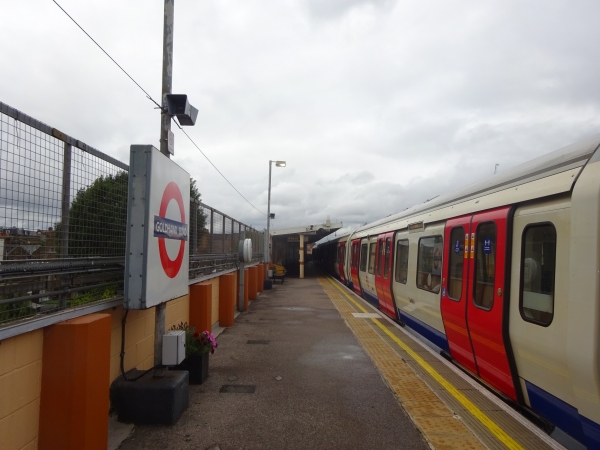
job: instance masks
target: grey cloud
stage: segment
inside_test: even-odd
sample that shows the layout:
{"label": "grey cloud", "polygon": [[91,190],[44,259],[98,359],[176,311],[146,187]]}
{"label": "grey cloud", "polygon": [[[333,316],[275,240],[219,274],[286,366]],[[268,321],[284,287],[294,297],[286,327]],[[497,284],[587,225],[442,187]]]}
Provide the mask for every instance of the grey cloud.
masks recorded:
{"label": "grey cloud", "polygon": [[329,0],[325,1],[319,0],[304,0],[303,2],[306,6],[311,17],[318,19],[325,19],[329,20],[341,17],[354,8],[369,7],[379,9],[383,9],[391,7],[397,0]]}

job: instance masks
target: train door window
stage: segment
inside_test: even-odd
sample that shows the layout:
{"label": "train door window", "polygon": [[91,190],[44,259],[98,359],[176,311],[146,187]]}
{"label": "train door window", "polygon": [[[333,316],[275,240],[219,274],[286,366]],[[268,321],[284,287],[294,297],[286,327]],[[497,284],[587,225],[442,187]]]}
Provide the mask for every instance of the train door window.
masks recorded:
{"label": "train door window", "polygon": [[379,243],[379,249],[377,267],[377,276],[380,277],[382,276],[382,269],[384,265],[383,263],[384,261],[385,251],[384,240],[380,238]]}
{"label": "train door window", "polygon": [[493,307],[494,297],[495,265],[496,255],[496,225],[492,222],[480,224],[477,229],[476,236],[475,263],[475,274],[473,298],[475,305],[483,309],[489,310]]}
{"label": "train door window", "polygon": [[523,319],[547,327],[552,322],[554,302],[554,288],[556,264],[556,231],[554,225],[546,223],[527,226],[523,233],[522,248],[520,302],[520,311]]}
{"label": "train door window", "polygon": [[357,269],[359,268],[360,250],[360,245],[359,243],[355,243],[354,246],[354,269],[358,270]]}
{"label": "train door window", "polygon": [[406,284],[407,280],[408,267],[409,245],[408,240],[399,240],[397,243],[395,277],[395,281],[401,283]]}
{"label": "train door window", "polygon": [[365,272],[366,272],[367,268],[367,257],[368,245],[366,244],[362,244],[361,246],[360,261],[360,271]]}
{"label": "train door window", "polygon": [[450,244],[450,252],[448,274],[448,297],[453,300],[460,300],[462,293],[464,266],[464,238],[465,232],[463,226],[459,227],[456,227],[451,230],[449,246]]}
{"label": "train door window", "polygon": [[441,273],[443,240],[442,236],[432,236],[419,239],[419,245],[417,267],[417,288],[439,294],[441,281]]}
{"label": "train door window", "polygon": [[390,238],[386,238],[385,249],[385,254],[384,259],[385,257],[384,268],[384,278],[388,280],[389,269],[389,265],[390,245]]}
{"label": "train door window", "polygon": [[376,249],[376,243],[371,243],[369,249],[369,256],[368,271],[370,274],[374,274],[375,270]]}

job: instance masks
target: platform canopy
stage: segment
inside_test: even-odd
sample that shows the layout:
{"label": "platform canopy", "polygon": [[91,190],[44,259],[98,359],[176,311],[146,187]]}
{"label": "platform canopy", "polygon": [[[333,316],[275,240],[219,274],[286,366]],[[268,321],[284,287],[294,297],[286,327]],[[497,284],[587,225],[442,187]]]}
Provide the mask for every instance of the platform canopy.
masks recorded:
{"label": "platform canopy", "polygon": [[274,229],[270,230],[271,240],[271,260],[273,263],[283,265],[289,274],[293,276],[298,274],[302,279],[304,276],[304,265],[305,261],[310,262],[312,258],[312,247],[315,242],[343,227],[342,223],[333,223],[328,219],[323,223],[305,225],[281,229]]}

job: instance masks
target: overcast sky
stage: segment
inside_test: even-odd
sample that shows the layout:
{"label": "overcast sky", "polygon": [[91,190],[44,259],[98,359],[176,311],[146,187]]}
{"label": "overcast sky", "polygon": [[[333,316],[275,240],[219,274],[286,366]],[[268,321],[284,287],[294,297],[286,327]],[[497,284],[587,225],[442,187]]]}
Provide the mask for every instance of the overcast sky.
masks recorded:
{"label": "overcast sky", "polygon": [[[268,159],[288,161],[286,169],[273,168],[272,211],[277,214],[272,228],[321,223],[328,217],[352,226],[375,220],[494,174],[495,163],[502,171],[600,131],[600,3],[596,0],[481,1],[309,0],[176,0],[173,93],[185,93],[199,112],[196,126],[185,129],[205,153],[254,206],[267,213]],[[2,36],[0,43],[0,100],[128,164],[130,144],[158,144],[161,116],[142,92],[77,28],[51,0],[2,1]],[[155,0],[57,0],[157,101],[161,96],[163,2]],[[175,160],[197,180],[204,202],[237,219],[261,229],[266,227],[266,217],[247,204],[218,174],[175,126]]]}

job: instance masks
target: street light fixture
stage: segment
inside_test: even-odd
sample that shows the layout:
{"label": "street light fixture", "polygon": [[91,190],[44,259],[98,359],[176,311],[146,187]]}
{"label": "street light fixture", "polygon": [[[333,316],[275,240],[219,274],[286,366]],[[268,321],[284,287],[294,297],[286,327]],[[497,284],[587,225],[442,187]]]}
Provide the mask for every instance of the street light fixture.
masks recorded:
{"label": "street light fixture", "polygon": [[267,266],[267,270],[270,270],[270,225],[271,215],[270,210],[271,188],[271,178],[272,164],[274,162],[276,167],[286,167],[286,161],[275,161],[269,160],[269,173],[268,196],[268,202],[267,225],[267,232],[265,248],[265,259]]}

